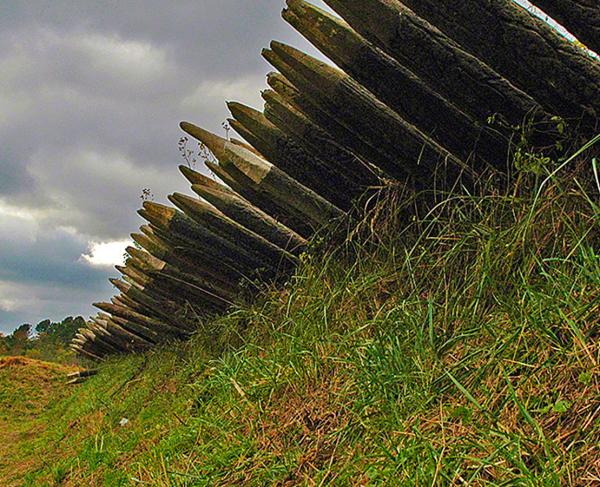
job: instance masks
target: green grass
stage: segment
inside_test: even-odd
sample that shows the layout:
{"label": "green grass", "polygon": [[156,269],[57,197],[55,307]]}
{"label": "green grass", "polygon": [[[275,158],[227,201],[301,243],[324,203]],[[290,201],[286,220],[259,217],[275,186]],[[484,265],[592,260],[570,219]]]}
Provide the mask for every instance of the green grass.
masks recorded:
{"label": "green grass", "polygon": [[76,371],[76,367],[40,361],[25,357],[0,357],[0,477],[3,486],[13,485],[22,477],[23,472],[40,466],[37,460],[26,447],[32,437],[42,436],[47,424],[45,418],[39,418],[50,403],[63,401],[70,393],[64,386],[66,374]]}
{"label": "green grass", "polygon": [[584,152],[543,183],[521,173],[507,191],[481,196],[437,195],[438,204],[428,212],[407,211],[397,187],[381,191],[368,205],[368,212],[342,245],[321,244],[303,256],[302,266],[283,290],[266,290],[258,301],[202,327],[190,343],[170,345],[146,354],[112,359],[101,367],[101,373],[44,412],[48,427],[43,433],[19,444],[47,461],[23,473],[26,485],[384,485],[593,485],[600,482],[599,448],[600,432],[600,230],[598,193],[589,156]]}

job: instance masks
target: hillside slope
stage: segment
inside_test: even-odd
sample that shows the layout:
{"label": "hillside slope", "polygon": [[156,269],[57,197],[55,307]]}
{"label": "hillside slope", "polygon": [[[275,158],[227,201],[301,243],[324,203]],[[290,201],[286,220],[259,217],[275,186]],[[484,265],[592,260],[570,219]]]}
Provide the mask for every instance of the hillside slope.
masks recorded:
{"label": "hillside slope", "polygon": [[32,450],[31,440],[43,434],[46,428],[46,419],[40,418],[47,408],[64,399],[72,392],[64,388],[65,376],[69,373],[75,371],[75,367],[35,360],[23,357],[0,357],[0,478],[3,486],[18,485],[24,473],[35,468],[40,468],[48,458],[43,459]]}
{"label": "hillside slope", "polygon": [[304,255],[300,269],[283,290],[263,290],[261,301],[241,306],[224,317],[204,325],[190,342],[172,344],[145,354],[112,359],[101,366],[101,373],[65,397],[57,397],[36,424],[47,423],[11,457],[25,485],[181,485],[593,485],[600,482],[599,446],[600,430],[600,227],[597,189],[587,158],[562,178],[540,186],[538,178],[521,175],[508,192],[479,198],[452,195],[418,218],[408,218],[397,189],[386,189],[342,245],[321,244]]}

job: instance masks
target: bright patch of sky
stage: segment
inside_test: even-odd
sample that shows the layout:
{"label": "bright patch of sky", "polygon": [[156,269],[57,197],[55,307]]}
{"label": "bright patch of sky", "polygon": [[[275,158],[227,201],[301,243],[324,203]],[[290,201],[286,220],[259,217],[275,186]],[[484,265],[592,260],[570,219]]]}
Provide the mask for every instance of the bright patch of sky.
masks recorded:
{"label": "bright patch of sky", "polygon": [[125,258],[125,250],[132,243],[125,239],[124,241],[104,242],[91,242],[89,245],[88,252],[81,256],[83,260],[93,266],[106,267],[112,267],[116,265],[123,265]]}

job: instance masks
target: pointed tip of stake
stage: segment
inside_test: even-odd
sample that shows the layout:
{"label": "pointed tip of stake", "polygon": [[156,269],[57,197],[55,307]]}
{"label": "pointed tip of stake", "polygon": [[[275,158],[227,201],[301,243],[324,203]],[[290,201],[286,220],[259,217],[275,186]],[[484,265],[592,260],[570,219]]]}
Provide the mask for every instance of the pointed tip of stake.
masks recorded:
{"label": "pointed tip of stake", "polygon": [[226,152],[228,159],[235,167],[256,184],[260,184],[271,170],[273,166],[267,161],[260,158],[253,153],[241,147],[232,145],[226,148]]}
{"label": "pointed tip of stake", "polygon": [[145,211],[149,214],[159,218],[163,220],[169,221],[176,215],[177,211],[173,208],[160,204],[153,202],[146,201],[143,205]]}
{"label": "pointed tip of stake", "polygon": [[186,206],[190,204],[190,200],[194,202],[193,198],[190,197],[186,195],[177,192],[172,194],[167,197],[169,201],[175,205],[175,206],[180,207],[180,205],[185,206]]}
{"label": "pointed tip of stake", "polygon": [[219,160],[224,156],[224,148],[227,140],[217,135],[188,122],[183,122],[179,125],[184,131],[204,144],[215,156]]}
{"label": "pointed tip of stake", "polygon": [[162,228],[163,229],[168,228],[170,222],[170,218],[166,218],[164,215],[159,212],[156,212],[144,209],[140,209],[142,210],[138,210],[138,214],[153,225],[158,228]]}
{"label": "pointed tip of stake", "polygon": [[218,174],[220,167],[219,165],[210,161],[206,161],[206,164],[208,168],[216,174]]}
{"label": "pointed tip of stake", "polygon": [[220,212],[209,204],[196,198],[191,197],[180,193],[175,193],[168,196],[169,200],[185,213],[189,215],[210,213],[215,214],[220,214]]}
{"label": "pointed tip of stake", "polygon": [[261,115],[260,111],[247,105],[243,104],[239,102],[230,102],[226,105],[235,119],[239,119],[240,117],[255,118]]}
{"label": "pointed tip of stake", "polygon": [[185,165],[180,165],[179,168],[180,171],[187,180],[192,184],[198,184],[198,182],[202,181],[207,177]]}
{"label": "pointed tip of stake", "polygon": [[191,182],[193,178],[194,179],[196,171],[193,170],[187,166],[183,165],[179,165],[178,168],[179,170],[186,179]]}
{"label": "pointed tip of stake", "polygon": [[128,292],[130,289],[131,287],[132,286],[121,280],[117,279],[111,279],[110,282],[120,291],[124,294]]}
{"label": "pointed tip of stake", "polygon": [[141,226],[140,227],[140,231],[145,235],[149,236],[154,235],[154,231],[152,227],[149,225],[143,225]]}
{"label": "pointed tip of stake", "polygon": [[[261,52],[261,56],[270,64],[278,70],[280,66],[280,60],[273,50],[268,48],[263,48]],[[267,75],[267,83],[270,77],[276,73],[272,72]]]}

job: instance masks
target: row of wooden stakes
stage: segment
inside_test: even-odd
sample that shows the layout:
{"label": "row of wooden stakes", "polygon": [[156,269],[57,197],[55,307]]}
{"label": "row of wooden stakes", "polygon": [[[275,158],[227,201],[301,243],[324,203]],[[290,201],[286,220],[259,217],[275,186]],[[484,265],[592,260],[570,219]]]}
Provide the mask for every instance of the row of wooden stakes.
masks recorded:
{"label": "row of wooden stakes", "polygon": [[[262,93],[265,104],[262,112],[238,103],[229,103],[231,127],[245,140],[227,140],[190,123],[181,123],[181,128],[208,148],[215,158],[205,163],[221,182],[186,167],[180,168],[198,198],[176,193],[168,197],[174,208],[146,201],[139,215],[148,221],[133,238],[125,265],[117,267],[123,278],[111,280],[120,293],[109,303],[96,303],[101,312],[72,341],[72,350],[97,360],[115,353],[142,351],[167,340],[186,338],[205,320],[225,311],[253,279],[272,280],[291,273],[312,236],[321,228],[346,216],[358,195],[389,180],[399,180],[417,191],[470,185],[485,171],[505,173],[515,127],[536,126],[533,139],[541,149],[552,147],[567,123],[584,135],[595,133],[600,112],[600,64],[591,53],[573,44],[511,0],[444,2],[437,0],[324,0],[340,17],[336,17],[302,0],[288,0],[282,17],[334,63],[337,68],[283,43],[273,42],[262,56],[278,70],[267,76],[269,88]],[[585,0],[574,0],[569,8],[559,0],[534,0],[595,49],[600,47],[600,8]]]}

